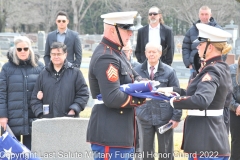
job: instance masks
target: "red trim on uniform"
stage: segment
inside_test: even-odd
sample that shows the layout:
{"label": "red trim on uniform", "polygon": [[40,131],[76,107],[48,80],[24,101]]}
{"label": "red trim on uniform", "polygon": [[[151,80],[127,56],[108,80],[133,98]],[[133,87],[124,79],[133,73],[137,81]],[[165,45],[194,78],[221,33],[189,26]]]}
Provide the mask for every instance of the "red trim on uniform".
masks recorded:
{"label": "red trim on uniform", "polygon": [[101,41],[100,43],[104,45],[109,47],[109,49],[110,47],[112,51],[113,50],[121,54],[121,53],[122,47],[118,44],[117,44],[111,40],[106,37],[104,37],[104,38],[113,43],[117,46],[121,48],[120,50],[116,50],[118,49],[113,48]]}
{"label": "red trim on uniform", "polygon": [[125,107],[130,101],[131,97],[129,94],[128,97],[126,101],[121,107]]}
{"label": "red trim on uniform", "polygon": [[105,146],[104,153],[104,160],[109,160],[109,156],[108,158],[110,148],[108,147],[110,146]]}
{"label": "red trim on uniform", "polygon": [[103,54],[105,54],[106,50],[106,46],[104,46],[104,49]]}
{"label": "red trim on uniform", "polygon": [[189,96],[182,96],[178,97],[174,97],[173,102],[179,102],[183,100],[189,99],[191,97]]}
{"label": "red trim on uniform", "polygon": [[134,148],[136,151],[136,143],[137,139],[136,138],[137,129],[138,125],[137,127],[136,113],[136,108],[134,108]]}

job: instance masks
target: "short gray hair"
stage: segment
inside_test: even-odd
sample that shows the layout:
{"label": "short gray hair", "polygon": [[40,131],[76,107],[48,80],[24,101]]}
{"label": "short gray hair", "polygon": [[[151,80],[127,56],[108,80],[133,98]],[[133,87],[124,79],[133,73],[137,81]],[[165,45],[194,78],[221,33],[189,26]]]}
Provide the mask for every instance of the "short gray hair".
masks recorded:
{"label": "short gray hair", "polygon": [[201,10],[208,10],[211,14],[211,9],[207,6],[202,6],[199,10],[199,14]]}
{"label": "short gray hair", "polygon": [[14,42],[13,57],[13,62],[18,65],[19,65],[20,61],[18,57],[17,56],[16,45],[19,43],[24,42],[28,44],[29,52],[30,53],[29,56],[31,65],[34,67],[38,66],[36,61],[34,52],[32,48],[31,42],[29,38],[25,36],[18,36],[14,38]]}
{"label": "short gray hair", "polygon": [[148,49],[146,48],[152,47],[156,48],[159,52],[162,52],[162,46],[160,44],[152,42],[148,42],[145,47],[145,51]]}

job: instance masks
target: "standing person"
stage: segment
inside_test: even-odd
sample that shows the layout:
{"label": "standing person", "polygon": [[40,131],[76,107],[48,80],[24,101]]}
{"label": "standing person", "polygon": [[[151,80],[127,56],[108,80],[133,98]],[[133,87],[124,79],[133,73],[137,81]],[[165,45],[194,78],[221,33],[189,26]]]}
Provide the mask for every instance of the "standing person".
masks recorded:
{"label": "standing person", "polygon": [[122,50],[125,54],[132,67],[133,68],[139,65],[141,64],[135,61],[134,60],[132,55],[133,51],[132,53],[132,48],[131,41],[129,40],[126,46],[123,47]]}
{"label": "standing person", "polygon": [[[158,142],[158,151],[159,155],[167,154],[167,157],[163,157],[159,156],[159,160],[174,160],[173,153],[173,129],[168,130],[168,131],[162,134],[158,133],[158,128],[163,125],[171,121],[173,124],[172,128],[178,127],[177,126],[182,115],[182,111],[171,107],[169,102],[162,101],[156,100],[151,100],[136,109],[136,114],[140,122],[142,130],[143,145],[139,147],[143,148],[143,154],[145,155],[142,160],[154,160],[155,154],[153,146],[155,146],[154,142],[155,134],[157,132]],[[162,46],[157,43],[150,42],[146,44],[145,51],[146,59],[141,65],[134,68],[135,70],[141,77],[146,78],[160,82],[160,87],[179,87],[179,82],[175,72],[173,68],[161,62],[160,58],[162,54]]]}
{"label": "standing person", "polygon": [[190,73],[196,72],[196,70],[194,64],[194,57],[198,51],[196,47],[197,47],[198,44],[197,43],[193,43],[193,41],[197,39],[199,31],[198,30],[196,26],[196,24],[200,23],[207,24],[211,26],[215,26],[216,27],[221,28],[217,23],[212,16],[211,9],[207,6],[202,6],[199,10],[199,20],[192,24],[194,25],[189,29],[185,35],[182,46],[182,55],[183,61],[186,67],[190,69]]}
{"label": "standing person", "polygon": [[[223,29],[219,26],[212,16],[211,9],[207,6],[202,6],[199,10],[199,20],[194,23],[192,27],[188,30],[183,40],[182,51],[182,55],[183,61],[186,67],[190,69],[190,73],[191,75],[194,71],[194,74],[197,74],[196,71],[198,67],[196,66],[194,66],[194,61],[199,58],[197,52],[198,52],[197,48],[196,48],[198,44],[197,43],[193,43],[194,40],[197,39],[198,33],[199,32],[196,26],[196,24],[197,24],[201,23]],[[228,133],[229,131],[229,106],[226,105],[224,109],[224,121],[227,128]],[[222,58],[225,62],[227,55],[227,54],[223,54],[225,55],[222,55]]]}
{"label": "standing person", "polygon": [[231,156],[230,160],[236,160],[240,159],[240,154],[239,150],[240,146],[240,139],[239,135],[240,131],[240,93],[240,86],[239,88],[240,82],[240,55],[238,58],[238,62],[239,63],[230,65],[230,68],[232,80],[233,89],[232,100],[230,107],[230,123],[231,141]]}
{"label": "standing person", "polygon": [[[84,110],[87,103],[89,96],[88,88],[86,84],[85,80],[80,70],[74,67],[67,59],[67,46],[61,42],[54,42],[51,46],[51,52],[50,50],[51,60],[50,62],[40,74],[38,78],[32,94],[31,105],[32,110],[36,117],[50,118],[68,116],[79,117],[80,111]],[[49,113],[43,116],[43,104],[49,104]]]}
{"label": "standing person", "polygon": [[138,30],[137,41],[136,49],[135,54],[139,63],[143,63],[144,62],[146,58],[145,53],[145,47],[148,42],[154,42],[160,44],[163,48],[161,59],[162,62],[171,66],[171,65],[173,61],[174,53],[174,39],[173,35],[172,30],[169,26],[165,25],[163,19],[161,11],[158,7],[154,6],[149,9],[148,16],[149,24],[143,27]]}
{"label": "standing person", "polygon": [[185,120],[182,148],[190,156],[189,160],[198,159],[211,160],[209,159],[222,160],[228,160],[230,153],[228,134],[224,122],[223,111],[226,100],[227,101],[229,90],[232,86],[231,77],[229,67],[226,63],[223,62],[221,56],[231,50],[231,46],[226,43],[231,34],[218,28],[200,23],[196,25],[199,31],[198,41],[195,41],[199,44],[197,47],[199,55],[202,59],[202,66],[199,73],[195,78],[191,80],[186,91],[186,96],[175,97],[170,100],[171,106],[177,109],[188,109],[188,115]]}
{"label": "standing person", "polygon": [[66,12],[62,11],[59,11],[57,14],[55,23],[57,24],[57,30],[50,32],[47,37],[45,46],[45,50],[44,61],[46,66],[49,64],[50,60],[50,48],[52,43],[55,42],[60,42],[64,43],[67,47],[67,60],[72,63],[75,67],[80,68],[81,63],[82,59],[82,51],[81,44],[78,33],[67,28],[69,22],[69,18]]}
{"label": "standing person", "polygon": [[134,152],[134,135],[136,124],[134,112],[134,107],[141,105],[145,102],[145,99],[134,97],[123,92],[119,89],[120,85],[132,83],[136,80],[141,80],[141,78],[131,67],[125,55],[121,51],[122,47],[126,45],[132,35],[134,17],[138,14],[135,10],[131,12],[115,12],[101,15],[101,18],[104,18],[104,36],[102,40],[95,50],[91,59],[89,70],[89,83],[93,99],[96,99],[99,94],[101,94],[103,101],[97,101],[93,108],[89,122],[87,132],[87,141],[91,143],[91,148],[95,154],[94,159],[99,160],[109,159],[114,160],[126,160],[124,159],[132,160],[131,156]]}
{"label": "standing person", "polygon": [[8,124],[16,137],[20,142],[20,135],[23,135],[23,143],[27,148],[31,150],[31,125],[32,121],[36,118],[33,113],[30,107],[30,100],[33,89],[40,72],[43,70],[44,66],[39,60],[39,56],[35,55],[32,48],[29,38],[24,36],[20,36],[15,38],[14,43],[14,47],[8,52],[7,56],[9,61],[3,65],[0,75],[0,125],[6,130],[7,123]]}

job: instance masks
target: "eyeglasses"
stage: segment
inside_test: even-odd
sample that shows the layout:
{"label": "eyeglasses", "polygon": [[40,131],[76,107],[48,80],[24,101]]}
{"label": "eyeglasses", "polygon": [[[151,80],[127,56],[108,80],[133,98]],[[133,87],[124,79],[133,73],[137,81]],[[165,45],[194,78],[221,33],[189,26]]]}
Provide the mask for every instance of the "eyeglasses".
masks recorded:
{"label": "eyeglasses", "polygon": [[54,57],[52,56],[57,57],[55,56],[59,57],[65,54],[66,53],[50,53],[51,56]]}
{"label": "eyeglasses", "polygon": [[27,51],[30,49],[27,47],[23,47],[25,48],[16,48],[18,52],[21,52],[22,50]]}
{"label": "eyeglasses", "polygon": [[154,15],[155,16],[159,14],[159,13],[154,12],[150,12],[148,15],[150,16]]}
{"label": "eyeglasses", "polygon": [[65,23],[66,23],[66,20],[57,20],[58,23],[62,23],[60,22]]}

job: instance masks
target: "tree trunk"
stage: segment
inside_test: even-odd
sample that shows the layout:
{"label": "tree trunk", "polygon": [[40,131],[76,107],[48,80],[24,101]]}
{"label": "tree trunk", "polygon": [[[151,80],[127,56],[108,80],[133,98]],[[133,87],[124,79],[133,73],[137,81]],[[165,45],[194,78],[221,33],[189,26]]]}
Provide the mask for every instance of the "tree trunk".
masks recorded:
{"label": "tree trunk", "polygon": [[78,7],[76,1],[76,0],[72,0],[73,15],[73,30],[78,31]]}

